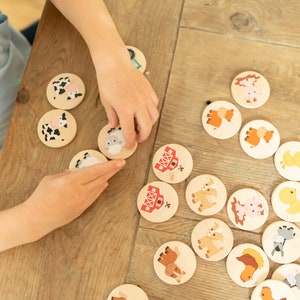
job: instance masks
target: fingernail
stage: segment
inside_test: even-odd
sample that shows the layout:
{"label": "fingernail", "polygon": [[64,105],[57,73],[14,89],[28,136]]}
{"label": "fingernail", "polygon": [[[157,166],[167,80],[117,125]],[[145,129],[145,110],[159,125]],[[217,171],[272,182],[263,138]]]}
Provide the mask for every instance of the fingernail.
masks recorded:
{"label": "fingernail", "polygon": [[117,165],[117,167],[122,168],[126,163],[126,161],[124,160],[118,160]]}

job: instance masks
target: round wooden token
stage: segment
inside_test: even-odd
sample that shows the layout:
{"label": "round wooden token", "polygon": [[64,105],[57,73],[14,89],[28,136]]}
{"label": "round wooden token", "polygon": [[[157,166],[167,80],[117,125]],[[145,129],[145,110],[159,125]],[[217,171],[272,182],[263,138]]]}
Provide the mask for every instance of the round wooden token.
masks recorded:
{"label": "round wooden token", "polygon": [[43,115],[39,121],[37,128],[38,135],[41,141],[47,146],[53,148],[59,148],[64,146],[70,143],[74,139],[77,132],[77,125],[75,120],[73,116],[69,112],[62,110],[51,110]]}
{"label": "round wooden token", "polygon": [[115,288],[109,295],[107,299],[108,300],[147,300],[149,299],[145,292],[139,287],[135,285],[131,284],[124,284]]}
{"label": "round wooden token", "polygon": [[296,141],[290,141],[292,142],[287,142],[283,144],[280,146],[275,154],[274,160],[275,166],[280,175],[289,180],[291,180],[300,181],[300,142]]}
{"label": "round wooden token", "polygon": [[147,63],[146,64],[146,59],[142,51],[135,47],[131,46],[127,46],[128,51],[132,62],[135,67],[141,72],[143,73],[145,72]]}
{"label": "round wooden token", "polygon": [[233,235],[231,230],[227,224],[220,220],[216,218],[209,218],[199,222],[194,228],[192,232],[191,238],[192,246],[197,255],[206,260],[211,261],[217,261],[221,260],[226,257],[231,250],[233,245]]}
{"label": "round wooden token", "polygon": [[95,165],[95,164],[107,161],[107,159],[103,154],[98,151],[90,149],[86,150],[81,151],[74,156],[71,161],[69,165],[69,169],[72,170],[77,169],[81,169],[90,166]]}
{"label": "round wooden token", "polygon": [[137,141],[136,144],[134,148],[130,150],[126,147],[124,138],[121,127],[112,128],[108,125],[107,125],[103,127],[99,133],[98,138],[98,146],[100,150],[107,158],[112,159],[125,159],[131,156],[135,151],[138,145]]}
{"label": "round wooden token", "polygon": [[251,71],[246,71],[237,75],[233,80],[231,86],[231,90],[233,98],[238,104],[246,108],[256,108],[261,106],[266,103],[269,98],[270,94],[270,87],[268,82],[265,77],[257,72]]}
{"label": "round wooden token", "polygon": [[245,230],[249,230],[249,231],[257,229],[263,225],[266,221],[268,217],[269,212],[268,203],[264,196],[259,192],[253,189],[248,188],[244,188],[236,191],[232,194],[228,200],[227,205],[227,212],[228,216],[233,224],[239,228]]}
{"label": "round wooden token", "polygon": [[227,192],[225,186],[221,180],[215,176],[208,174],[203,174],[205,175],[200,175],[192,179],[189,183],[186,189],[185,196],[188,205],[196,214],[207,216],[215,214],[219,212],[224,206],[226,202],[227,198]]}
{"label": "round wooden token", "polygon": [[182,284],[188,281],[193,275],[196,269],[196,259],[195,255],[193,251],[189,246],[184,243],[177,241],[171,241],[166,243],[159,247],[154,256],[154,269],[157,275],[160,279],[166,283],[173,285],[177,285]]}
{"label": "round wooden token", "polygon": [[176,144],[168,144],[158,149],[154,156],[152,164],[153,170],[155,174],[160,180],[173,184],[181,182],[185,180],[190,174],[192,170],[193,166],[193,162],[192,157],[189,151],[184,147],[180,145]]}
{"label": "round wooden token", "polygon": [[234,247],[227,257],[226,264],[227,271],[230,277],[237,285],[248,288],[253,287],[257,285],[263,281],[268,276],[269,270],[269,262],[268,258],[264,252],[261,248],[253,244],[248,243],[244,243]]}
{"label": "round wooden token", "polygon": [[283,282],[289,286],[291,290],[294,295],[295,299],[300,299],[300,264],[296,264],[292,263],[294,264],[287,264],[279,266],[273,273],[271,279],[278,280]]}
{"label": "round wooden token", "polygon": [[205,130],[208,134],[215,138],[221,139],[225,139],[229,138],[233,136],[237,133],[241,126],[242,120],[241,114],[237,107],[231,103],[227,101],[215,101],[208,105],[204,110],[202,114],[202,123]]}
{"label": "round wooden token", "polygon": [[272,206],[276,214],[282,219],[286,221],[293,222],[300,222],[300,182],[292,181],[285,181],[278,185],[274,190],[272,194]]}
{"label": "round wooden token", "polygon": [[297,260],[300,256],[300,233],[299,229],[295,224],[285,221],[278,221],[269,225],[264,231],[262,237],[262,245],[265,252],[271,260],[275,262],[284,264],[293,262]]}
{"label": "round wooden token", "polygon": [[77,75],[70,73],[62,73],[52,78],[47,87],[46,94],[48,100],[52,106],[59,109],[68,110],[76,107],[83,101],[85,94],[85,86],[82,80]]}
{"label": "round wooden token", "polygon": [[269,279],[262,282],[257,286],[254,289],[251,295],[251,300],[298,300],[294,296],[287,284],[284,283],[280,281],[271,279]]}
{"label": "round wooden token", "polygon": [[254,120],[244,125],[240,133],[240,142],[241,146],[245,153],[254,158],[263,159],[272,156],[277,150],[280,144],[280,136],[278,131],[275,126],[268,122],[263,120]]}
{"label": "round wooden token", "polygon": [[169,220],[173,216],[174,216],[177,210],[179,202],[177,193],[173,187],[167,183],[159,181],[156,181],[149,183],[142,188],[138,195],[137,204],[138,209],[142,216],[149,221],[156,223],[159,222],[163,222]]}

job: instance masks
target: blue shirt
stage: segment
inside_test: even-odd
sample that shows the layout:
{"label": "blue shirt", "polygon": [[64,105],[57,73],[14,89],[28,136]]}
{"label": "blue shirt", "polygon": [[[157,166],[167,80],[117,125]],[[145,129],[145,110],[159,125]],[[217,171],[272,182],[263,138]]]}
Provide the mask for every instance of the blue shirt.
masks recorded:
{"label": "blue shirt", "polygon": [[7,16],[0,12],[0,151],[1,151],[9,122],[18,90],[31,49],[30,45],[22,34],[9,25]]}

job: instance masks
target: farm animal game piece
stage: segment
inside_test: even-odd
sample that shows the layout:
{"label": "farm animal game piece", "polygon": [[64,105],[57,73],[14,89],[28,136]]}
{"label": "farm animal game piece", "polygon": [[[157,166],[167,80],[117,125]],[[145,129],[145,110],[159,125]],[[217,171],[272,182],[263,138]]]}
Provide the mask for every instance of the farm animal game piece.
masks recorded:
{"label": "farm animal game piece", "polygon": [[298,141],[291,141],[285,143],[280,146],[275,154],[274,161],[276,168],[280,175],[289,180],[291,180],[300,181],[300,142]]}
{"label": "farm animal game piece", "polygon": [[86,150],[81,151],[74,156],[70,162],[69,167],[70,170],[79,169],[93,165],[99,163],[107,161],[106,157],[98,151],[90,149]]}
{"label": "farm animal game piece", "polygon": [[125,159],[131,156],[135,151],[138,145],[137,141],[136,144],[134,148],[130,150],[126,147],[124,138],[121,127],[112,128],[108,125],[107,125],[103,127],[99,133],[98,138],[98,146],[100,150],[107,158],[112,159],[118,159],[120,158]]}
{"label": "farm animal game piece", "polygon": [[231,250],[233,245],[233,235],[231,230],[227,224],[220,220],[215,218],[209,218],[199,222],[194,228],[192,232],[191,237],[192,246],[197,255],[206,260],[211,261],[218,261],[226,257]]}
{"label": "farm animal game piece", "polygon": [[54,148],[59,148],[64,146],[70,143],[74,139],[77,132],[77,125],[75,120],[73,116],[68,112],[63,110],[59,110],[55,109],[48,112],[44,114],[41,118],[38,123],[37,129],[38,135],[42,143],[49,147]]}
{"label": "farm animal game piece", "polygon": [[202,124],[206,132],[210,135],[215,138],[222,139],[227,139],[235,135],[241,127],[242,119],[240,112],[237,107],[233,104],[227,101],[215,101],[208,105],[204,110],[202,114]]}
{"label": "farm animal game piece", "polygon": [[196,258],[194,253],[192,249],[184,243],[176,241],[171,241],[164,244],[158,248],[154,256],[153,265],[154,263],[154,269],[157,275],[160,279],[166,283],[173,285],[177,285],[182,284],[188,281],[193,275],[196,269]]}
{"label": "farm animal game piece", "polygon": [[144,73],[146,69],[147,63],[146,64],[146,59],[142,51],[135,47],[131,46],[126,46],[130,56],[132,62],[135,67],[142,73]]}
{"label": "farm animal game piece", "polygon": [[272,206],[276,214],[282,219],[286,221],[293,222],[300,222],[300,183],[295,181],[285,181],[278,185],[274,190],[272,194]]}
{"label": "farm animal game piece", "polygon": [[288,285],[287,285],[281,281],[272,279],[269,279],[262,282],[253,289],[251,296],[251,300],[298,300],[294,296]]}
{"label": "farm animal game piece", "polygon": [[280,266],[273,272],[271,280],[272,279],[273,279],[281,281],[287,284],[290,288],[295,297],[295,299],[300,299],[300,265],[298,264],[292,263],[290,264],[285,264]]}
{"label": "farm animal game piece", "polygon": [[234,247],[227,257],[226,264],[227,271],[232,280],[237,284],[243,287],[253,287],[257,285],[263,281],[267,276],[269,272],[269,261],[267,256],[261,248],[253,244],[249,243],[245,243]]}
{"label": "farm animal game piece", "polygon": [[229,218],[234,225],[241,229],[246,230],[253,230],[257,229],[263,225],[268,218],[269,210],[267,201],[263,195],[259,192],[253,189],[248,188],[244,188],[236,191],[232,194],[228,200],[227,205],[227,213]]}
{"label": "farm animal game piece", "polygon": [[163,146],[157,150],[153,158],[152,165],[153,170],[155,174],[160,180],[173,184],[181,182],[185,180],[190,174],[192,170],[193,166],[193,160],[191,155],[189,151],[184,147],[180,145],[176,144],[169,144]]}
{"label": "farm animal game piece", "polygon": [[280,144],[280,136],[278,131],[275,126],[268,122],[263,120],[254,120],[244,125],[240,132],[240,142],[241,146],[245,153],[254,158],[261,159],[267,158],[273,155],[277,150]]}
{"label": "farm animal game piece", "polygon": [[69,73],[63,73],[58,75],[51,79],[47,87],[46,94],[48,100],[51,105],[56,108],[66,110],[72,109],[76,107],[84,100],[85,94],[85,86],[82,80],[77,75]]}
{"label": "farm animal game piece", "polygon": [[262,245],[265,252],[272,261],[279,263],[285,263],[283,264],[291,263],[297,260],[300,256],[300,232],[298,227],[293,223],[285,221],[278,221],[269,225],[264,231],[262,237]]}
{"label": "farm animal game piece", "polygon": [[268,82],[264,76],[257,72],[253,71],[246,71],[237,75],[233,80],[231,86],[231,92],[234,100],[240,105],[246,108],[258,108],[266,103],[270,96],[270,87]]}
{"label": "farm animal game piece", "polygon": [[146,293],[139,287],[133,284],[122,284],[112,290],[107,299],[108,300],[147,300],[149,299]]}
{"label": "farm animal game piece", "polygon": [[197,214],[207,216],[215,214],[219,212],[224,206],[226,202],[227,198],[227,194],[226,187],[220,179],[215,176],[208,174],[204,174],[196,177],[191,180],[188,185],[185,192],[185,196],[187,203],[192,210]]}
{"label": "farm animal game piece", "polygon": [[163,222],[168,220],[175,215],[178,207],[179,202],[177,193],[175,189],[170,185],[164,182],[159,181],[155,181],[147,184],[141,190],[138,195],[137,200],[137,206],[140,213],[147,220],[155,223],[159,222]]}

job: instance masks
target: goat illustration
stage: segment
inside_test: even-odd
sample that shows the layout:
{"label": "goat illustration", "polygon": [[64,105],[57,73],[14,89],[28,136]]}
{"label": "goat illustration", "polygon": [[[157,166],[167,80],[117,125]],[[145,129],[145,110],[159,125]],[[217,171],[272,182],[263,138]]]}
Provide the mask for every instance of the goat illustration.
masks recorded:
{"label": "goat illustration", "polygon": [[300,289],[300,273],[295,274],[297,275],[289,274],[287,275],[285,279],[285,282],[291,287],[289,288],[293,288],[296,287],[299,291]]}
{"label": "goat illustration", "polygon": [[273,244],[274,246],[272,252],[271,252],[273,257],[274,256],[276,252],[280,252],[282,258],[284,255],[284,253],[283,248],[285,244],[286,241],[289,240],[293,239],[295,235],[293,226],[289,227],[288,227],[285,225],[278,227],[277,233],[279,233],[273,237]]}
{"label": "goat illustration", "polygon": [[222,232],[224,232],[222,230],[216,222],[214,222],[214,226],[207,231],[206,235],[198,240],[200,250],[207,248],[205,255],[208,259],[209,258],[214,255],[223,250],[223,247],[217,246],[218,241],[223,243],[223,239],[224,237]]}

